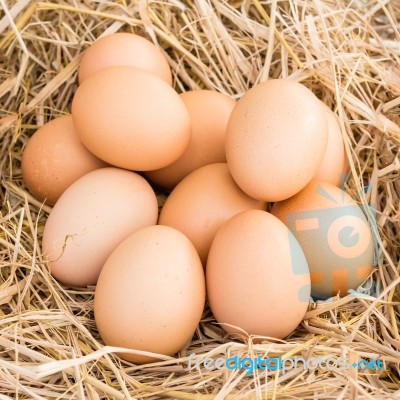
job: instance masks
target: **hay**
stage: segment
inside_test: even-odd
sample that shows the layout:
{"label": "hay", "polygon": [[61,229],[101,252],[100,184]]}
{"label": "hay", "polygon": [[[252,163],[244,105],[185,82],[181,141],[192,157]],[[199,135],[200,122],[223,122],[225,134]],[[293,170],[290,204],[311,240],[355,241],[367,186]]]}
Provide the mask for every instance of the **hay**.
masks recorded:
{"label": "hay", "polygon": [[[400,3],[396,1],[355,0],[351,2],[328,0],[271,1],[173,0],[118,2],[81,0],[53,2],[13,1],[0,0],[0,139],[1,159],[0,289],[0,398],[42,399],[157,398],[193,399],[391,399],[400,398],[399,268],[400,128]],[[305,84],[339,115],[350,161],[351,173],[345,189],[362,203],[375,206],[379,237],[379,264],[368,283],[376,282],[370,290],[325,302],[313,303],[300,327],[285,341],[269,339],[256,345],[251,337],[241,341],[224,333],[207,308],[192,340],[178,356],[143,366],[135,366],[113,356],[112,349],[103,346],[92,319],[93,288],[75,290],[61,286],[50,276],[41,256],[40,243],[44,224],[50,208],[42,205],[28,193],[22,181],[20,165],[22,149],[37,127],[57,116],[69,111],[72,97],[77,85],[77,69],[81,52],[98,36],[118,31],[129,31],[145,35],[163,49],[172,67],[176,90],[211,88],[239,97],[246,89],[268,77],[289,77]],[[351,363],[362,358],[383,360],[384,371],[305,369],[301,366],[285,372],[257,370],[248,375],[242,370],[188,368],[188,356],[193,353],[198,357],[262,356],[347,357]],[[166,194],[159,194],[161,203]]]}

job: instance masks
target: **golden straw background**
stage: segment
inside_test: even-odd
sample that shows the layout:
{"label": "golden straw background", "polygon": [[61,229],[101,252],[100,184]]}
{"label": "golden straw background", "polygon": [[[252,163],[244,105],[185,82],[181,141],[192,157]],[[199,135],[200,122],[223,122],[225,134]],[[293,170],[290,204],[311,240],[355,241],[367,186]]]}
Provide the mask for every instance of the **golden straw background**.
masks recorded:
{"label": "golden straw background", "polygon": [[[194,0],[104,1],[0,1],[0,144],[1,158],[0,271],[0,399],[221,399],[400,399],[399,269],[400,128],[400,1],[364,0],[345,1],[321,0],[263,1]],[[37,128],[54,117],[69,112],[72,98],[77,86],[77,69],[82,51],[97,38],[118,31],[128,31],[144,35],[164,51],[170,63],[177,91],[202,88],[214,89],[239,98],[248,87],[268,78],[290,78],[303,83],[339,115],[351,169],[345,189],[362,204],[376,207],[380,261],[366,286],[375,280],[380,290],[311,304],[304,320],[297,330],[285,341],[269,339],[255,345],[249,337],[245,342],[228,335],[218,326],[207,308],[192,340],[176,358],[166,357],[159,362],[142,366],[131,365],[114,356],[110,348],[104,347],[95,327],[92,310],[94,288],[76,290],[60,286],[50,275],[41,255],[41,238],[49,207],[41,204],[30,195],[22,181],[20,165],[22,151],[27,141]],[[243,370],[188,369],[188,357],[192,352],[201,357],[311,357],[348,357],[351,362],[364,358],[384,360],[384,371],[305,370],[301,367],[286,372],[258,370],[247,376]],[[166,196],[160,192],[160,204]]]}

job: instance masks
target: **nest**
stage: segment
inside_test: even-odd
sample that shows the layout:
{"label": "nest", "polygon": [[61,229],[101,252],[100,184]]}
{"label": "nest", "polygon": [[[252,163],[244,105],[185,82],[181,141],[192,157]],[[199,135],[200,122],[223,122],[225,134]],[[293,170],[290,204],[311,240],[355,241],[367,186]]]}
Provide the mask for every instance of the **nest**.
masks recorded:
{"label": "nest", "polygon": [[[400,5],[398,1],[346,0],[241,1],[205,0],[92,1],[88,0],[59,1],[0,0],[0,140],[1,158],[0,273],[0,395],[1,399],[130,399],[316,399],[400,399],[400,323],[399,212],[400,182],[398,178],[400,133]],[[339,116],[351,170],[344,189],[362,204],[376,210],[369,218],[375,220],[378,262],[363,292],[355,292],[325,301],[311,302],[302,324],[285,340],[266,339],[260,343],[250,336],[244,341],[224,333],[207,307],[192,339],[178,355],[146,365],[137,366],[121,360],[100,340],[92,313],[94,288],[74,289],[62,286],[51,277],[41,254],[42,231],[50,208],[33,198],[24,185],[21,174],[21,154],[29,138],[39,126],[59,115],[70,112],[71,101],[77,86],[77,70],[82,51],[99,36],[119,31],[135,32],[150,39],[166,54],[172,69],[177,92],[207,87],[239,98],[251,86],[268,78],[292,78],[306,85]],[[191,353],[197,359],[228,357],[296,357],[347,358],[351,364],[360,360],[381,360],[384,369],[357,368],[328,370],[308,368],[299,365],[286,371],[206,368],[202,362],[188,368]],[[166,197],[159,193],[160,203]]]}

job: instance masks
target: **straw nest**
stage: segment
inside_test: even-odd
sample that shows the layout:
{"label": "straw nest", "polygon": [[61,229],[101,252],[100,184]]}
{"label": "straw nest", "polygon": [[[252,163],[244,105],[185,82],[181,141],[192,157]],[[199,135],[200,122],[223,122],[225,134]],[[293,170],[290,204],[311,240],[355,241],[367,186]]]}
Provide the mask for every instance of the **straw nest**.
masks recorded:
{"label": "straw nest", "polygon": [[[400,116],[400,5],[398,1],[344,0],[243,1],[205,0],[94,1],[86,0],[50,2],[0,0],[0,139],[1,159],[0,279],[0,398],[59,399],[139,398],[214,399],[400,399],[399,270],[399,207],[400,189],[399,171]],[[71,99],[77,87],[77,70],[81,53],[96,37],[117,31],[129,31],[144,35],[163,49],[172,67],[175,87],[179,91],[201,88],[215,89],[239,98],[248,87],[268,78],[289,77],[303,83],[339,115],[351,169],[345,189],[367,209],[371,222],[376,219],[376,238],[379,251],[378,264],[362,292],[311,304],[304,320],[295,332],[284,341],[268,339],[257,345],[250,337],[245,342],[229,336],[218,326],[207,308],[191,342],[176,357],[143,366],[136,366],[120,360],[102,342],[95,327],[92,310],[94,288],[78,290],[60,286],[50,275],[41,257],[41,238],[49,207],[41,204],[30,195],[22,181],[20,165],[22,151],[28,139],[39,126],[55,117],[70,111]],[[380,371],[352,368],[345,370],[304,369],[301,365],[288,371],[255,371],[249,375],[243,370],[188,368],[188,356],[193,353],[198,357],[288,357],[347,357],[350,363],[362,359],[382,360],[384,368]]]}

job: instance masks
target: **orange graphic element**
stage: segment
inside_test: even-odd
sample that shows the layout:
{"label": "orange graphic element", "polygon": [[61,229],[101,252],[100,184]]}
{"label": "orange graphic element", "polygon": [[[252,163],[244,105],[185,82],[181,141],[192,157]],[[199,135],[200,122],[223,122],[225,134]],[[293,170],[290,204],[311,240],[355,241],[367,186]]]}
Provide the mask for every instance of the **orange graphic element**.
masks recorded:
{"label": "orange graphic element", "polygon": [[321,284],[322,282],[322,273],[320,272],[312,272],[311,274],[310,272],[311,284]]}
{"label": "orange graphic element", "polygon": [[332,271],[332,295],[335,296],[338,292],[342,296],[347,293],[348,288],[347,279],[348,270],[346,269],[338,269]]}

